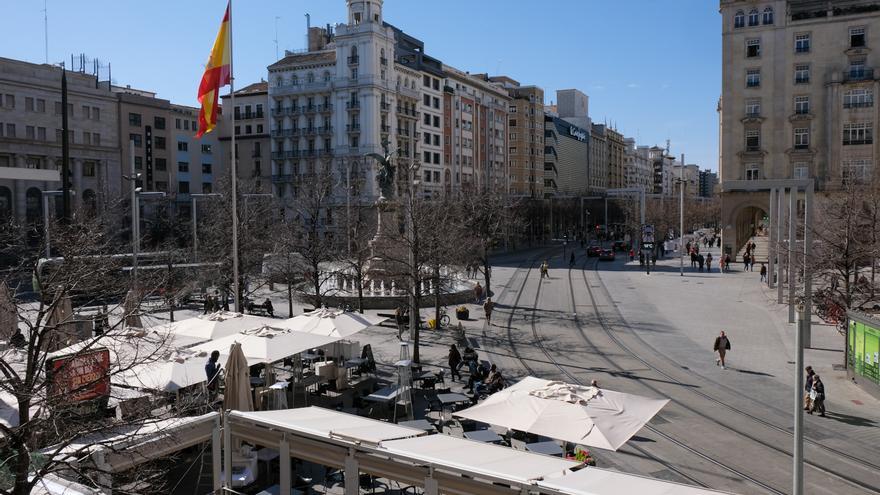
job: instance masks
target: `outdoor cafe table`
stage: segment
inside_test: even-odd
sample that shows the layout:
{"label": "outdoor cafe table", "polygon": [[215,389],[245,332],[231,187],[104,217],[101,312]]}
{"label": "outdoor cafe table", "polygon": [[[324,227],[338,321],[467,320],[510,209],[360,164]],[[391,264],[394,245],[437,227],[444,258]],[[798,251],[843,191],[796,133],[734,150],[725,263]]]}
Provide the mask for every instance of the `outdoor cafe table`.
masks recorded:
{"label": "outdoor cafe table", "polygon": [[418,419],[420,420],[405,421],[399,422],[398,425],[403,426],[409,427],[425,431],[429,433],[436,432],[435,427],[431,423],[424,419]]}
{"label": "outdoor cafe table", "polygon": [[474,431],[464,432],[464,436],[469,439],[487,443],[500,443],[503,439],[498,434],[491,430],[485,429],[487,430],[478,430]]}
{"label": "outdoor cafe table", "polygon": [[[280,485],[276,484],[257,493],[256,495],[280,495]],[[291,488],[290,495],[300,495],[306,493],[296,488]]]}
{"label": "outdoor cafe table", "polygon": [[543,441],[534,443],[526,444],[526,450],[537,453],[554,456],[563,456],[563,451],[561,447],[553,441]]}
{"label": "outdoor cafe table", "polygon": [[444,405],[455,404],[465,402],[469,402],[470,398],[460,393],[445,393],[437,395],[437,399]]}
{"label": "outdoor cafe table", "polygon": [[389,403],[396,399],[399,394],[398,385],[390,385],[370,394],[363,398],[364,400],[372,402]]}

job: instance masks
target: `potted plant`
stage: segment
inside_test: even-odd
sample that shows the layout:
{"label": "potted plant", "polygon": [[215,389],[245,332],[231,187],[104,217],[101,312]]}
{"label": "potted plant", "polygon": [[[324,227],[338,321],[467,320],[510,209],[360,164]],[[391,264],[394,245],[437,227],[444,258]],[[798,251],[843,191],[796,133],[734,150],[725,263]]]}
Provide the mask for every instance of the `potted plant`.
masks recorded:
{"label": "potted plant", "polygon": [[456,317],[460,320],[468,320],[469,316],[469,309],[465,306],[458,306],[456,309]]}

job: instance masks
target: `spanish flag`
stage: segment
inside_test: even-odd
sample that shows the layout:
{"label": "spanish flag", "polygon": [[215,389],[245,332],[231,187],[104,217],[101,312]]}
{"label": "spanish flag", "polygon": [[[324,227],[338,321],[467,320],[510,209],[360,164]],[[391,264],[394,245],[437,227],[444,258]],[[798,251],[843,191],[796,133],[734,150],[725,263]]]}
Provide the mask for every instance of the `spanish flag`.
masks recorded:
{"label": "spanish flag", "polygon": [[198,99],[201,105],[199,117],[199,128],[196,137],[200,137],[206,133],[212,131],[217,123],[219,88],[231,83],[231,45],[230,26],[231,22],[230,9],[231,0],[230,0],[206,66],[198,91]]}

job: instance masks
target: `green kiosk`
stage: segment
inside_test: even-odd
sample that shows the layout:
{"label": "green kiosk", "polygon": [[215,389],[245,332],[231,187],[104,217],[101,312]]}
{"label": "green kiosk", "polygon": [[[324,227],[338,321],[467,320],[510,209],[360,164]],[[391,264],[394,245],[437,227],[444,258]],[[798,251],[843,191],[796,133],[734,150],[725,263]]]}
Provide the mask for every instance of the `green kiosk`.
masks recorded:
{"label": "green kiosk", "polygon": [[880,315],[872,316],[856,311],[848,311],[847,342],[846,364],[848,376],[856,383],[872,395],[880,398]]}

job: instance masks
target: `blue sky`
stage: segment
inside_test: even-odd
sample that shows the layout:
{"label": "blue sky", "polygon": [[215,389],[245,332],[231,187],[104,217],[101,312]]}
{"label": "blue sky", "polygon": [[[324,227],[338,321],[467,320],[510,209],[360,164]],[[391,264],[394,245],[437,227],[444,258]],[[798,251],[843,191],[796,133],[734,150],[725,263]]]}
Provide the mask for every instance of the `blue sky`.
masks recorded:
{"label": "blue sky", "polygon": [[[475,0],[385,0],[385,20],[425,42],[427,53],[463,70],[506,74],[523,83],[544,87],[547,103],[554,101],[556,89],[577,88],[590,95],[590,113],[595,121],[612,123],[628,136],[637,137],[641,144],[662,144],[671,139],[671,151],[704,168],[717,169],[717,100],[720,94],[721,60],[720,17],[716,0]],[[196,89],[225,5],[225,0],[75,0],[48,0],[49,62],[69,61],[71,53],[83,53],[111,63],[114,82],[157,92],[159,96],[183,104],[196,104]],[[345,0],[237,0],[233,5],[236,79],[238,87],[266,76],[265,67],[275,60],[275,19],[277,15],[279,49],[303,49],[305,42],[305,12],[311,13],[312,26],[346,21]],[[4,28],[0,37],[0,56],[36,62],[44,62],[43,0],[0,0],[0,12],[4,12]]]}

